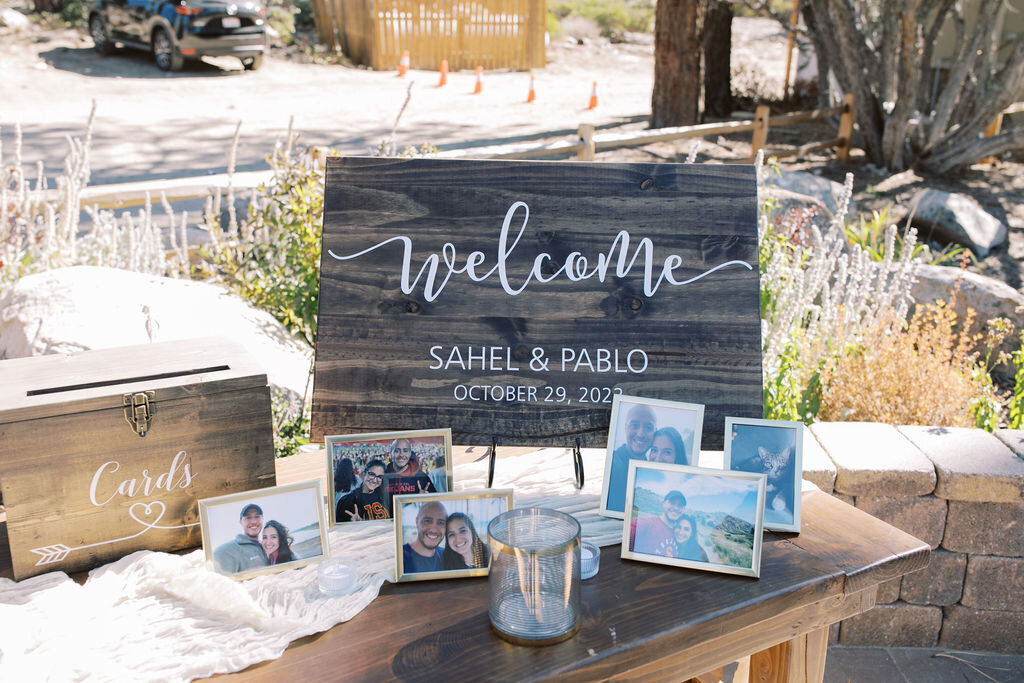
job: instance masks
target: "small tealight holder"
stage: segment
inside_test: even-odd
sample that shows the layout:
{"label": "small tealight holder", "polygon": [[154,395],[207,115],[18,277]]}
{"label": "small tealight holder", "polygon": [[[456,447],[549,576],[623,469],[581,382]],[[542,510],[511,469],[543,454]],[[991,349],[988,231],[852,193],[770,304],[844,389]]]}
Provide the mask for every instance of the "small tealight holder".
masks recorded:
{"label": "small tealight holder", "polygon": [[600,549],[595,545],[587,541],[583,541],[580,548],[581,564],[581,579],[584,580],[591,578],[597,574],[599,570],[600,554]]}
{"label": "small tealight holder", "polygon": [[357,587],[357,579],[358,573],[356,564],[352,561],[341,557],[330,557],[323,560],[319,565],[317,574],[319,588],[322,593],[330,597],[336,597],[346,595],[353,592]]}

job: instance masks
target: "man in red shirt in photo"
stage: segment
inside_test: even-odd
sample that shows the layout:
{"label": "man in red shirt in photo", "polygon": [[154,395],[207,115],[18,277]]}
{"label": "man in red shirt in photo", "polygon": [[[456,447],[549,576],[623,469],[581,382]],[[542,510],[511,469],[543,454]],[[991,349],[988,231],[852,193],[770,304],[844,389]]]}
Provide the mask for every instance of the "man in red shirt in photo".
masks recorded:
{"label": "man in red shirt in photo", "polygon": [[437,492],[427,474],[422,471],[417,458],[408,439],[401,438],[394,441],[390,449],[390,463],[387,468],[388,509],[393,509],[393,496],[400,495]]}

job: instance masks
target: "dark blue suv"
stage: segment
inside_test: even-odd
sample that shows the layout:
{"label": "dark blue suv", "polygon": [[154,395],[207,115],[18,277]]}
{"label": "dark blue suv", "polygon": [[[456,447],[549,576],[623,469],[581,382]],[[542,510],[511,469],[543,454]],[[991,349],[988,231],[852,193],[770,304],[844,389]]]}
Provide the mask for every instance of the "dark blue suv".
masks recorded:
{"label": "dark blue suv", "polygon": [[151,0],[96,0],[88,13],[88,23],[95,50],[104,56],[120,44],[152,51],[158,68],[167,71],[181,70],[185,59],[198,59],[202,56],[236,56],[247,71],[260,68],[266,49],[266,7],[258,2],[243,0],[179,0],[173,1]]}

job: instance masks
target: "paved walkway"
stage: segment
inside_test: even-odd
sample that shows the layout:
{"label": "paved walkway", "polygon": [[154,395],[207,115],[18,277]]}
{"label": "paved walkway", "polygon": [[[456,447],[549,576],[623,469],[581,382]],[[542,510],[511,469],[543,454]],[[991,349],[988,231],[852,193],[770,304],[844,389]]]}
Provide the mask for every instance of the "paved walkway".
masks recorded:
{"label": "paved walkway", "polygon": [[[1024,655],[1010,655],[937,649],[911,648],[852,647],[834,645],[829,648],[824,679],[825,683],[965,683],[1012,683],[1024,681]],[[1024,638],[1024,634],[1008,634],[1007,638]]]}

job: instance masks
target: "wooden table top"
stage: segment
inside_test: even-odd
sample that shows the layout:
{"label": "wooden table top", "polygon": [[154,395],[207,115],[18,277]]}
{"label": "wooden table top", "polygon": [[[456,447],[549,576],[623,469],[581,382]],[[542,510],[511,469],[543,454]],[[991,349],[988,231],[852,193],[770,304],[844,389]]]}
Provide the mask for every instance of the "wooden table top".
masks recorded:
{"label": "wooden table top", "polygon": [[[927,566],[929,545],[821,491],[803,493],[801,534],[765,532],[760,579],[657,565],[619,559],[620,546],[602,547],[599,575],[581,583],[582,625],[577,635],[559,644],[542,647],[517,646],[500,639],[489,629],[487,578],[459,579],[382,585],[380,595],[362,613],[328,631],[294,642],[282,657],[231,675],[239,680],[289,680],[298,676],[311,680],[533,680],[557,677],[561,680],[632,678],[683,680],[872,608],[879,583]],[[322,455],[283,460],[278,469],[280,482],[317,475],[322,466]],[[456,453],[456,462],[478,455],[464,451]]]}

